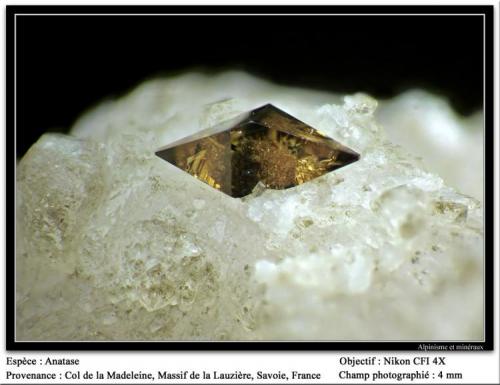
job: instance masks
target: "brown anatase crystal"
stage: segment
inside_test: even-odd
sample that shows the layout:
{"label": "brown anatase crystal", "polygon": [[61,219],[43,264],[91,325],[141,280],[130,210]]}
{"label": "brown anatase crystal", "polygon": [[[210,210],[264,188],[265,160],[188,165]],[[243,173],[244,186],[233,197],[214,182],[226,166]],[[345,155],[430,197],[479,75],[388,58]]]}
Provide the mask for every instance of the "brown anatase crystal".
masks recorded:
{"label": "brown anatase crystal", "polygon": [[359,154],[330,138],[323,135],[313,128],[272,105],[267,104],[222,124],[194,134],[157,151],[156,155],[211,186],[233,197],[241,197],[250,194],[259,181],[268,188],[277,189],[284,189],[301,184],[358,160]]}

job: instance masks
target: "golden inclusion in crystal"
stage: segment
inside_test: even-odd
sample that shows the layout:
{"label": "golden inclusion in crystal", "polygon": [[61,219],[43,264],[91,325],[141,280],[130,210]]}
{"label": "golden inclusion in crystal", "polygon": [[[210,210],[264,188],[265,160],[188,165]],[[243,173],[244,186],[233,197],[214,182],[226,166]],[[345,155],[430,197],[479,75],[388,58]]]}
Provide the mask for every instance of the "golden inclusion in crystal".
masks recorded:
{"label": "golden inclusion in crystal", "polygon": [[277,189],[284,189],[304,183],[359,159],[359,154],[330,138],[323,135],[313,128],[272,105],[268,104],[231,120],[183,139],[157,151],[156,155],[213,187],[233,197],[241,197],[250,194],[259,181],[268,188]]}

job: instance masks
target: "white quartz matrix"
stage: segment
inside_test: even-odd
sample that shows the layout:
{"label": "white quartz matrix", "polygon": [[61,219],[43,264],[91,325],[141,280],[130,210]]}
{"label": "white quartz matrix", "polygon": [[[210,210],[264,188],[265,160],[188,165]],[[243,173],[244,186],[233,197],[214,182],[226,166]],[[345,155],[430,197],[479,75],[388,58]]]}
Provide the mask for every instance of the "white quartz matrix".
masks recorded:
{"label": "white quartz matrix", "polygon": [[[16,340],[137,340],[479,340],[483,338],[483,272],[482,131],[480,115],[465,120],[456,115],[445,101],[422,91],[409,92],[379,106],[373,98],[363,94],[345,96],[275,85],[242,73],[230,72],[212,76],[190,73],[173,78],[150,80],[120,99],[106,101],[80,117],[68,135],[44,134],[20,161],[17,168],[16,220]],[[154,151],[168,143],[270,102],[361,154],[359,161],[287,191],[256,188],[252,194],[239,200],[225,195],[154,155]]]}

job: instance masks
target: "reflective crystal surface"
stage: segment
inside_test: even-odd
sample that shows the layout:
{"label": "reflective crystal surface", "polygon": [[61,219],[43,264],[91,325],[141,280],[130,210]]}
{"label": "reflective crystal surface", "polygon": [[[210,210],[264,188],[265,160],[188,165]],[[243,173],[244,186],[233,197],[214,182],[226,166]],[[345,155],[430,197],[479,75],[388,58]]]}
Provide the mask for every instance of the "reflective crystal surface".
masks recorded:
{"label": "reflective crystal surface", "polygon": [[284,189],[301,184],[360,159],[359,154],[330,138],[323,135],[313,128],[272,105],[268,104],[231,120],[185,138],[157,151],[158,156],[213,187],[233,197],[241,197],[250,194],[259,181],[269,188],[276,189]]}

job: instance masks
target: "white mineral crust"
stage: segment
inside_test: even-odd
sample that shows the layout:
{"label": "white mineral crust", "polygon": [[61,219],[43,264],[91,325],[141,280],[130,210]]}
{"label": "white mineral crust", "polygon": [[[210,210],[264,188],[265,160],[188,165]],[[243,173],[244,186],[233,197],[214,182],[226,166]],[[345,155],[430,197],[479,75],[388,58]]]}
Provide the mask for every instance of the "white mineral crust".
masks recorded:
{"label": "white mineral crust", "polygon": [[[443,100],[417,90],[381,104],[380,118],[390,127],[388,135],[374,117],[378,102],[363,94],[342,97],[322,92],[278,86],[242,73],[231,72],[213,76],[189,73],[175,78],[148,81],[123,98],[106,101],[80,118],[68,135],[45,134],[17,165],[16,226],[16,326],[17,340],[479,340],[483,338],[483,213],[482,203],[482,131],[480,118],[464,120],[456,116]],[[253,194],[241,199],[230,198],[155,156],[154,151],[170,142],[269,102],[362,154],[360,161],[286,191],[256,189]]]}

